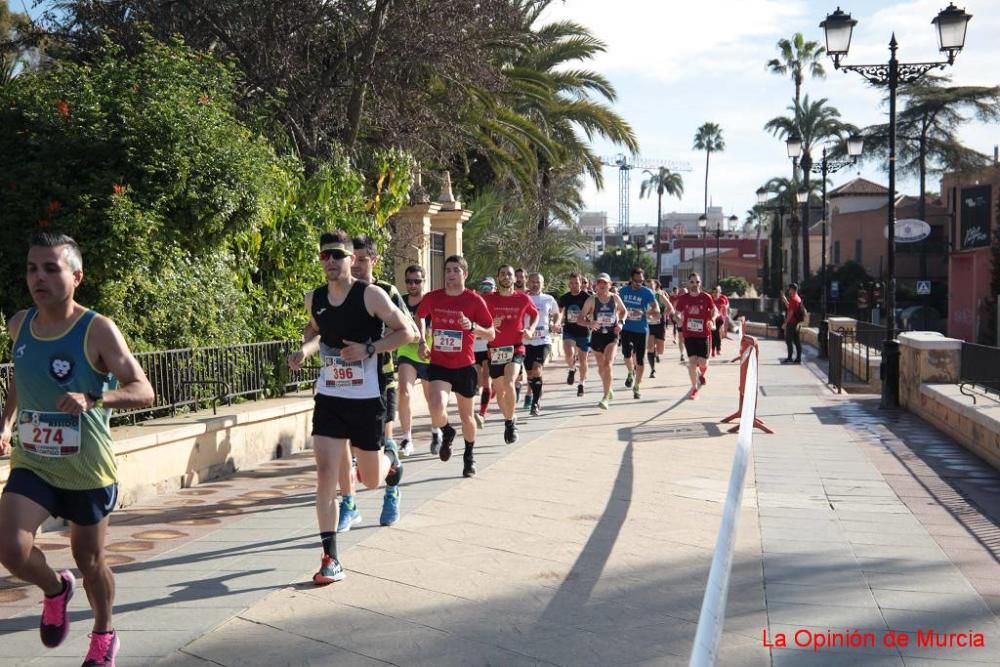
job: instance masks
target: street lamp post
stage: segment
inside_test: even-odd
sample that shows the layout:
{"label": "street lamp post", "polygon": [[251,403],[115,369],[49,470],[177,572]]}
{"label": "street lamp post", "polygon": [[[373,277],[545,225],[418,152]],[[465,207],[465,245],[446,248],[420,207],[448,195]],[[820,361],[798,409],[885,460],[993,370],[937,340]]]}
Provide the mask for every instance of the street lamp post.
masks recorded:
{"label": "street lamp post", "polygon": [[778,215],[774,225],[774,238],[770,244],[772,257],[771,266],[772,274],[772,290],[776,290],[780,294],[782,287],[782,249],[783,219],[785,212],[785,201],[779,192],[777,199],[777,205],[768,205],[769,193],[766,188],[762,187],[756,191],[757,200],[762,209],[772,212],[777,212]]}
{"label": "street lamp post", "polygon": [[915,82],[932,70],[954,64],[955,56],[964,48],[967,26],[971,16],[951,3],[932,20],[938,31],[939,51],[947,55],[947,61],[918,63],[899,63],[896,57],[898,45],[894,32],[889,43],[890,57],[888,64],[868,65],[841,65],[841,58],[847,58],[853,29],[857,22],[839,8],[820,23],[825,33],[827,54],[833,59],[835,68],[858,73],[874,85],[887,86],[889,93],[889,161],[887,223],[887,265],[888,279],[886,299],[887,321],[887,332],[882,354],[882,387],[881,406],[886,409],[899,407],[899,350],[895,335],[896,276],[895,271],[895,239],[896,93],[898,84]]}
{"label": "street lamp post", "polygon": [[707,228],[708,220],[706,214],[702,214],[698,219],[698,224],[702,231],[703,241],[703,261],[702,280],[706,280],[707,266]]}

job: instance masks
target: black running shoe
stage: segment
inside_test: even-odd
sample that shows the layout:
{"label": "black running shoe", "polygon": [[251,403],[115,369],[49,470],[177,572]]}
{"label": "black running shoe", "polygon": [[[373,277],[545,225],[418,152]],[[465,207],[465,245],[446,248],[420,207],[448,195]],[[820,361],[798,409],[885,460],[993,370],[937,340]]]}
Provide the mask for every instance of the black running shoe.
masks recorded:
{"label": "black running shoe", "polygon": [[512,444],[517,442],[518,438],[517,424],[512,420],[507,420],[505,423],[504,439],[506,444]]}
{"label": "black running shoe", "polygon": [[534,403],[532,403],[529,414],[531,415],[529,416],[538,416],[540,412],[540,409],[538,405]]}
{"label": "black running shoe", "polygon": [[445,426],[441,429],[442,433],[442,440],[440,449],[438,453],[441,461],[445,462],[450,459],[452,452],[452,444],[456,435],[456,431],[450,424]]}
{"label": "black running shoe", "polygon": [[656,377],[656,373],[655,370],[651,370],[649,377],[651,379]]}
{"label": "black running shoe", "polygon": [[575,369],[569,369],[566,384],[571,386],[573,384],[575,377]]}
{"label": "black running shoe", "polygon": [[470,453],[463,456],[464,467],[463,465],[463,477],[468,478],[476,475],[477,471],[474,459]]}
{"label": "black running shoe", "polygon": [[625,387],[628,388],[632,387],[634,381],[634,377],[632,372],[628,372],[628,373],[625,380]]}
{"label": "black running shoe", "polygon": [[584,394],[584,386],[582,383],[577,385],[577,396],[581,398]]}

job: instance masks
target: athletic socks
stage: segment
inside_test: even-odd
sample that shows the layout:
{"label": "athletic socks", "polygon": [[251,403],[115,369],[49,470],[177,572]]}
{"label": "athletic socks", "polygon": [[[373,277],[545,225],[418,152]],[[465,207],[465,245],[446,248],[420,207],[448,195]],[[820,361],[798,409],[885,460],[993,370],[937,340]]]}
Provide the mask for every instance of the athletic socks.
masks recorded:
{"label": "athletic socks", "polygon": [[654,352],[647,352],[647,359],[650,365],[651,370],[655,371],[656,355]]}
{"label": "athletic socks", "polygon": [[472,458],[473,454],[474,442],[465,441],[464,459],[468,460]]}
{"label": "athletic socks", "polygon": [[432,435],[442,436],[441,435],[441,428],[439,427],[432,427],[431,430]]}
{"label": "athletic socks", "polygon": [[540,404],[540,399],[542,392],[543,383],[542,378],[530,378],[529,383],[532,393],[532,400],[534,405],[537,406]]}
{"label": "athletic socks", "polygon": [[335,560],[339,560],[337,556],[336,537],[336,532],[332,531],[325,531],[320,533],[321,540],[324,553]]}
{"label": "athletic socks", "polygon": [[484,415],[487,411],[491,396],[490,390],[485,387],[482,391],[481,395],[480,414]]}

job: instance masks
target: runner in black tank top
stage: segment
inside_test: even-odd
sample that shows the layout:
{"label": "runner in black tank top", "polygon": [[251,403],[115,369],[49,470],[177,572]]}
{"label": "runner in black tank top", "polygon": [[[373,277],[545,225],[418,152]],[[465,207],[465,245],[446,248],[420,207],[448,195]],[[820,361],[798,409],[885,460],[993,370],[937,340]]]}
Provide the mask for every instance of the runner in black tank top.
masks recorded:
{"label": "runner in black tank top", "polygon": [[[344,572],[337,557],[336,538],[339,515],[336,492],[342,466],[350,464],[351,450],[357,458],[359,480],[369,488],[376,488],[384,478],[388,486],[396,487],[402,475],[402,466],[395,451],[382,452],[383,430],[382,368],[377,354],[390,352],[418,336],[411,320],[394,305],[383,290],[353,278],[350,271],[354,254],[345,233],[340,230],[322,235],[320,259],[327,277],[327,285],[307,294],[306,305],[310,318],[302,348],[289,357],[289,367],[298,371],[309,356],[321,352],[322,370],[317,381],[312,433],[314,454],[317,464],[317,513],[323,553],[320,568],[313,578],[314,584],[323,585],[344,579]],[[398,503],[398,489],[392,489],[392,493]]]}
{"label": "runner in black tank top", "polygon": [[589,324],[593,332],[591,336],[591,349],[595,356],[603,386],[603,397],[598,406],[603,409],[607,410],[614,395],[612,387],[613,377],[613,364],[622,322],[626,313],[626,309],[619,296],[610,292],[611,280],[607,273],[601,273],[595,281],[596,293],[585,305],[582,314],[585,322]]}

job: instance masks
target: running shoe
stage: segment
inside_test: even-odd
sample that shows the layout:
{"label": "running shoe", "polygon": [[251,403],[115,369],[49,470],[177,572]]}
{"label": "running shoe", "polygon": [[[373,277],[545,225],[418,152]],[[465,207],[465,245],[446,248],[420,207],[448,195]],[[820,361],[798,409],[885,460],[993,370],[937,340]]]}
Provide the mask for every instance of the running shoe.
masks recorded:
{"label": "running shoe", "polygon": [[507,420],[505,423],[504,439],[506,444],[513,444],[517,442],[518,438],[518,432],[516,422],[512,420]]}
{"label": "running shoe", "polygon": [[635,399],[639,399],[641,398],[639,386],[637,384],[633,389],[633,398]]}
{"label": "running shoe", "polygon": [[660,363],[661,359],[659,354],[655,354],[654,356],[656,363]]}
{"label": "running shoe", "polygon": [[380,519],[380,526],[390,526],[394,524],[398,521],[400,514],[399,506],[400,496],[400,490],[398,486],[388,486],[385,491]]}
{"label": "running shoe", "polygon": [[696,388],[692,388],[688,396],[689,400],[693,400],[697,399],[699,394],[699,390]]}
{"label": "running shoe", "polygon": [[533,403],[532,404],[530,408],[530,416],[538,416],[540,411],[540,410],[537,404]]}
{"label": "running shoe", "polygon": [[441,442],[441,433],[432,433],[432,438],[430,446],[430,452],[432,456],[438,455]]}
{"label": "running shoe", "polygon": [[680,357],[680,362],[683,363],[687,360],[683,354]]}
{"label": "running shoe", "polygon": [[625,382],[625,387],[628,388],[632,387],[634,379],[633,373],[629,372],[626,377]]}
{"label": "running shoe", "polygon": [[82,667],[114,667],[115,663],[115,659],[120,647],[120,641],[116,632],[113,631],[109,633],[94,633],[90,634],[90,646],[85,658]]}
{"label": "running shoe", "polygon": [[471,453],[468,453],[463,456],[464,467],[463,465],[463,477],[467,478],[475,476],[477,474],[477,470],[474,459]]}
{"label": "running shoe", "polygon": [[476,424],[478,429],[484,428],[485,424],[485,417],[480,412],[476,412],[474,416]]}
{"label": "running shoe", "polygon": [[68,570],[64,570],[58,573],[58,577],[63,584],[62,592],[53,597],[44,596],[43,609],[40,625],[40,635],[42,643],[47,647],[52,648],[59,646],[65,639],[69,631],[70,621],[66,612],[69,601],[73,598],[75,583],[75,576]]}
{"label": "running shoe", "polygon": [[607,394],[606,398],[609,402],[613,400],[615,398],[615,394],[613,389],[610,389]]}
{"label": "running shoe", "polygon": [[352,501],[352,507],[348,507],[346,500],[342,498],[340,504],[337,532],[342,533],[348,532],[352,526],[362,520],[362,516],[356,504]]}
{"label": "running shoe", "polygon": [[651,371],[649,377],[651,379],[655,378],[656,376],[656,371],[651,369]]}
{"label": "running shoe", "polygon": [[390,461],[390,468],[385,480],[386,486],[394,486],[398,485],[402,477],[404,467],[400,460],[397,443],[391,439],[386,441],[384,452]]}
{"label": "running shoe", "polygon": [[707,383],[707,379],[704,372],[700,372],[698,377],[699,385],[699,386],[703,386]]}
{"label": "running shoe", "polygon": [[456,435],[456,430],[449,424],[441,428],[442,434],[442,442],[438,454],[441,461],[445,462],[450,459],[452,452],[452,444]]}
{"label": "running shoe", "polygon": [[575,369],[570,369],[568,372],[566,384],[570,386],[573,384],[575,377]]}
{"label": "running shoe", "polygon": [[409,439],[403,439],[401,447],[399,451],[400,456],[405,457],[409,457],[413,455],[414,449],[412,441]]}
{"label": "running shoe", "polygon": [[325,554],[324,554],[321,562],[321,566],[318,572],[313,575],[313,583],[317,585],[326,585],[343,580],[345,577],[345,573],[339,561]]}
{"label": "running shoe", "polygon": [[603,410],[607,410],[609,407],[609,400],[606,396],[598,403],[598,407]]}
{"label": "running shoe", "polygon": [[577,396],[581,398],[584,394],[584,386],[582,383],[577,385]]}
{"label": "running shoe", "polygon": [[532,397],[531,392],[527,393],[524,399],[523,406],[524,409],[528,409],[531,407],[532,401]]}

